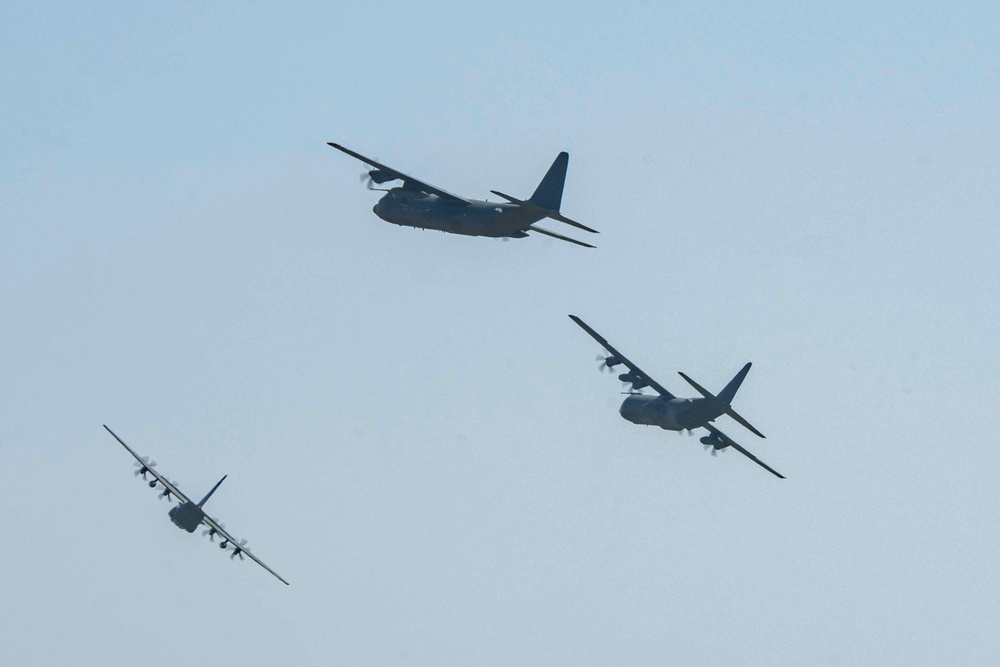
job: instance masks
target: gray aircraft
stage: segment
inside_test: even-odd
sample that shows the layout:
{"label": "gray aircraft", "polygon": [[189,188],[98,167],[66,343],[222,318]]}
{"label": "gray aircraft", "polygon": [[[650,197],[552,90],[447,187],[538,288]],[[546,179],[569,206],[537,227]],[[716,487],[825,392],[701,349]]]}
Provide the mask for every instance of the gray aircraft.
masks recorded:
{"label": "gray aircraft", "polygon": [[[362,174],[362,179],[367,181],[368,189],[387,192],[373,207],[373,212],[380,218],[393,224],[465,235],[501,238],[523,238],[534,232],[589,248],[595,246],[538,227],[533,223],[549,218],[592,233],[600,233],[564,216],[559,212],[569,157],[565,151],[559,154],[530,198],[522,200],[497,191],[490,192],[507,201],[497,203],[461,197],[400,172],[333,142],[329,145],[369,165],[372,169]],[[390,188],[374,188],[373,184],[384,184],[396,180],[402,181],[402,185]]]}
{"label": "gray aircraft", "polygon": [[[613,347],[599,334],[575,315],[568,316],[609,352],[609,356],[599,356],[602,371],[623,364],[629,371],[618,376],[623,383],[630,384],[632,389],[620,408],[620,413],[623,418],[635,424],[657,426],[663,429],[681,432],[701,428],[708,430],[709,435],[700,438],[700,442],[715,455],[720,450],[731,447],[778,477],[784,479],[782,475],[764,463],[710,423],[722,415],[727,415],[760,437],[766,437],[731,408],[731,402],[751,367],[751,363],[746,364],[718,395],[714,395],[683,373],[678,373],[702,395],[698,398],[678,398],[669,392]],[[658,395],[641,394],[643,387],[651,387]]]}
{"label": "gray aircraft", "polygon": [[159,485],[164,488],[159,495],[160,499],[174,497],[179,503],[168,511],[168,515],[173,523],[179,528],[192,534],[201,524],[207,527],[203,534],[208,536],[213,543],[217,534],[220,538],[219,548],[226,549],[231,546],[231,560],[239,556],[241,562],[247,556],[285,584],[289,583],[247,549],[245,539],[238,541],[227,532],[221,523],[205,514],[203,506],[226,478],[224,475],[198,503],[194,503],[178,490],[176,482],[172,482],[155,470],[156,462],[147,457],[141,457],[108,427],[104,424],[104,428],[137,460],[134,464],[137,468],[134,475],[141,476],[145,481],[147,473],[154,478],[148,481],[148,487],[155,488]]}

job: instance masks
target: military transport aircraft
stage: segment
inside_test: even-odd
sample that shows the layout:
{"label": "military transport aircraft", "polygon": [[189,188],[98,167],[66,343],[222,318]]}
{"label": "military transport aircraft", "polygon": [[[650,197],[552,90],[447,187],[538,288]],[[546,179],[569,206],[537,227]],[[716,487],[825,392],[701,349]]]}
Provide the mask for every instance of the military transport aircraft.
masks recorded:
{"label": "military transport aircraft", "polygon": [[[569,156],[565,151],[559,154],[530,198],[522,200],[497,191],[490,192],[507,201],[498,203],[465,198],[446,191],[391,168],[333,142],[329,145],[369,165],[372,169],[361,175],[370,189],[387,192],[373,207],[373,212],[382,219],[393,224],[465,235],[501,238],[523,238],[534,232],[589,248],[594,246],[533,225],[544,218],[549,218],[592,233],[600,233],[559,213]],[[386,189],[373,187],[373,183],[380,185],[395,180],[401,180],[403,185]]]}
{"label": "military transport aircraft", "polygon": [[174,497],[178,502],[168,513],[171,520],[177,527],[192,533],[203,523],[207,528],[202,535],[208,535],[213,544],[216,534],[222,540],[219,545],[223,550],[232,545],[231,560],[238,556],[244,561],[244,554],[288,586],[288,582],[269,567],[245,547],[246,539],[238,541],[226,531],[221,523],[205,514],[203,506],[226,478],[224,475],[198,503],[194,503],[178,490],[176,482],[171,482],[155,470],[156,463],[148,457],[141,457],[134,451],[105,424],[104,427],[137,461],[133,464],[138,468],[133,475],[145,478],[147,473],[154,478],[148,482],[149,488],[155,488],[160,484],[163,488],[159,499]]}
{"label": "military transport aircraft", "polygon": [[[678,373],[701,394],[700,398],[677,398],[618,351],[604,338],[574,314],[568,316],[609,352],[610,356],[599,356],[601,370],[622,364],[629,370],[619,375],[619,380],[633,387],[619,409],[623,418],[635,424],[658,426],[666,430],[681,431],[691,431],[697,428],[706,428],[710,433],[699,441],[716,456],[717,451],[729,447],[733,448],[776,476],[785,479],[782,475],[761,461],[710,423],[724,414],[729,416],[761,438],[766,437],[732,409],[730,404],[752,365],[748,362],[718,395],[714,395],[683,373]],[[642,394],[641,389],[649,386],[659,395]]]}

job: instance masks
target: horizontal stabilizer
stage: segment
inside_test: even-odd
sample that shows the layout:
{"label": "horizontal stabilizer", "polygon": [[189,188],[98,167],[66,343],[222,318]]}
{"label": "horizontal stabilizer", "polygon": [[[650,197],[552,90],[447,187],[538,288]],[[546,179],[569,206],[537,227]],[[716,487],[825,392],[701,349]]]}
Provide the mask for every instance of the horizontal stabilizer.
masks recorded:
{"label": "horizontal stabilizer", "polygon": [[582,224],[567,218],[557,211],[541,207],[529,201],[518,199],[499,191],[491,190],[492,193],[510,202],[539,215],[550,218],[592,233],[601,233],[596,230],[588,227]]}
{"label": "horizontal stabilizer", "polygon": [[707,390],[702,387],[683,372],[678,374],[707,399],[714,408],[729,416],[756,435],[762,438],[767,438],[746,420],[732,409],[730,405],[723,401]]}
{"label": "horizontal stabilizer", "polygon": [[595,246],[555,233],[532,225],[528,227],[528,231],[532,231],[558,239],[589,248],[595,248]]}

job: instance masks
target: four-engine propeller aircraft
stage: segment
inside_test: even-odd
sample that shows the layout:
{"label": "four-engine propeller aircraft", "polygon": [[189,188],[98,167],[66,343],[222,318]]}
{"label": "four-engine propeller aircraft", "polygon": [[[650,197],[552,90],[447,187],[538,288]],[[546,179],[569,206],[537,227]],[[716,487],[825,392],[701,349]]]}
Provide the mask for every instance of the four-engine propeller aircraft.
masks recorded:
{"label": "four-engine propeller aircraft", "polygon": [[[718,395],[714,395],[683,373],[678,373],[701,394],[700,398],[677,398],[618,351],[605,339],[577,316],[568,316],[610,353],[608,357],[598,357],[602,362],[601,367],[610,369],[618,365],[624,365],[629,371],[618,376],[621,381],[632,386],[632,390],[620,407],[620,413],[623,418],[635,424],[658,426],[666,430],[681,431],[705,428],[710,434],[699,439],[715,456],[717,451],[729,447],[733,448],[776,476],[785,479],[782,475],[764,463],[710,423],[724,414],[729,416],[761,438],[766,437],[732,409],[730,404],[752,365],[748,362]],[[659,395],[642,394],[640,390],[648,385]]]}
{"label": "four-engine propeller aircraft", "polygon": [[[373,207],[373,212],[382,219],[393,224],[465,235],[501,238],[523,238],[534,232],[589,248],[595,246],[534,226],[535,222],[549,218],[592,233],[600,233],[564,216],[559,212],[569,157],[565,151],[559,154],[530,198],[522,200],[497,191],[490,191],[507,202],[498,203],[464,198],[419,180],[335,143],[328,141],[329,145],[357,159],[373,168],[361,177],[367,180],[368,188],[387,192]],[[386,189],[373,187],[372,183],[380,185],[395,180],[401,180],[403,185]]]}
{"label": "four-engine propeller aircraft", "polygon": [[148,482],[149,488],[156,488],[158,484],[164,488],[159,497],[168,499],[172,496],[179,502],[168,513],[171,520],[177,527],[192,533],[203,523],[207,528],[202,535],[208,535],[213,544],[216,534],[222,540],[219,545],[223,550],[232,545],[231,560],[238,556],[243,560],[244,554],[288,586],[287,581],[280,576],[246,548],[246,539],[238,541],[230,535],[218,521],[206,515],[202,507],[226,478],[224,475],[198,503],[194,503],[178,490],[176,483],[168,480],[154,469],[156,463],[147,457],[141,457],[134,451],[105,424],[104,428],[137,460],[134,464],[137,468],[134,476],[141,476],[145,481],[147,473],[154,477]]}

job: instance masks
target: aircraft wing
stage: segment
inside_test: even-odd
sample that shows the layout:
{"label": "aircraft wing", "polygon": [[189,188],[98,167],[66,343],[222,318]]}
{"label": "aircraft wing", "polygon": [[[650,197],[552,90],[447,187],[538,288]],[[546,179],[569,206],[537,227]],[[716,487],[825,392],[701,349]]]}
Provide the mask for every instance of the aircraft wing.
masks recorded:
{"label": "aircraft wing", "polygon": [[147,472],[153,476],[159,483],[182,503],[190,501],[176,486],[159,473],[153,467],[146,467],[147,462],[145,461],[120,438],[108,427],[105,424],[104,427],[140,464],[145,467]]}
{"label": "aircraft wing", "polygon": [[739,452],[753,461],[779,478],[785,479],[785,477],[767,465],[711,424],[705,424],[704,427],[714,435],[722,440],[725,444]]}
{"label": "aircraft wing", "polygon": [[327,144],[395,178],[403,181],[428,194],[433,194],[443,199],[457,204],[470,205],[472,202],[464,198],[417,179],[362,155],[333,142],[327,142]]}
{"label": "aircraft wing", "polygon": [[660,395],[667,399],[672,399],[676,397],[673,395],[612,346],[609,342],[574,314],[568,316],[589,334],[601,345],[614,356],[613,357],[628,368],[632,375],[643,380]]}
{"label": "aircraft wing", "polygon": [[245,547],[240,545],[238,541],[234,538],[218,523],[213,519],[206,515],[201,521],[215,531],[223,540],[227,541],[234,547],[251,559],[285,584],[289,586],[289,582],[284,579]]}

